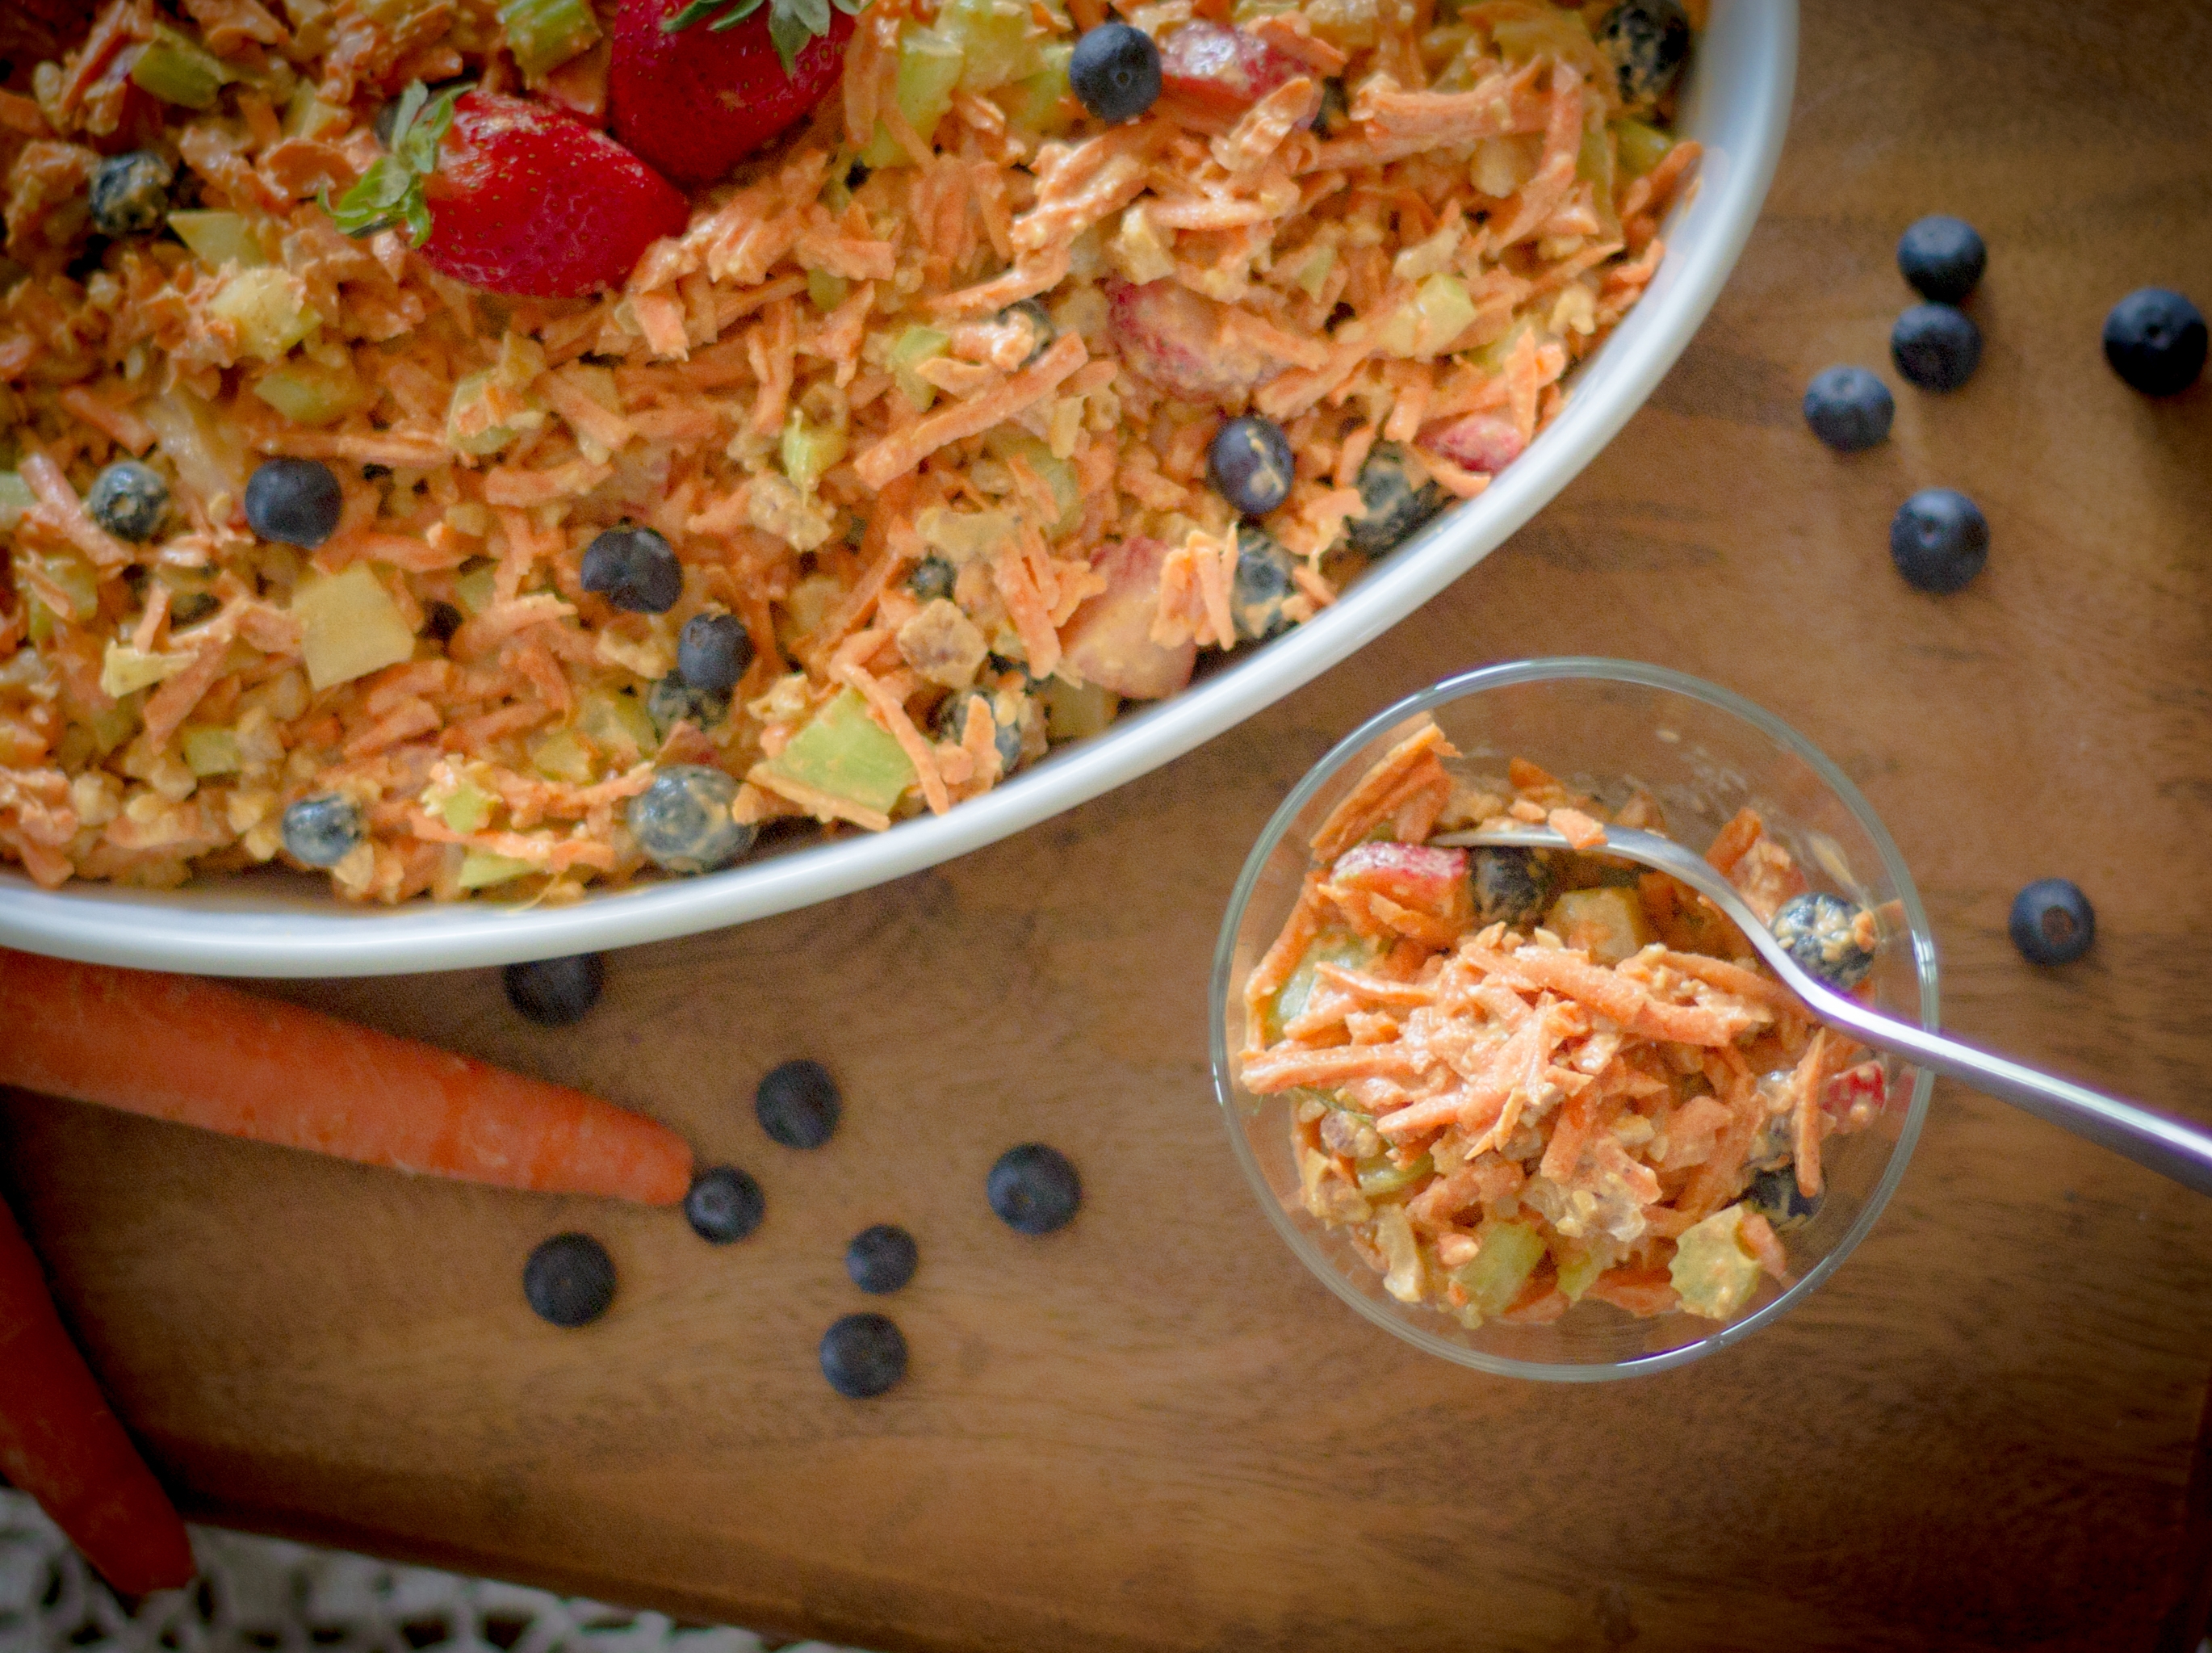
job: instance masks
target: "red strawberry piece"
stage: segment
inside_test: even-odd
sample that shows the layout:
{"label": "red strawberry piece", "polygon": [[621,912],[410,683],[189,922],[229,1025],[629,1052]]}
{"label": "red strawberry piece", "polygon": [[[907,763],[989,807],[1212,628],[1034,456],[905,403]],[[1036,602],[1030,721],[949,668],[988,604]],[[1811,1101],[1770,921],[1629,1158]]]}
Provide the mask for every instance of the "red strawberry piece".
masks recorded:
{"label": "red strawberry piece", "polygon": [[1511,420],[1490,413],[1474,412],[1422,432],[1418,443],[1470,472],[1495,475],[1518,456],[1526,446],[1516,426]]}
{"label": "red strawberry piece", "polygon": [[1829,1079],[1820,1097],[1823,1108],[1832,1119],[1857,1114],[1861,1122],[1882,1110],[1887,1101],[1887,1071],[1881,1060],[1862,1063]]}
{"label": "red strawberry piece", "polygon": [[609,91],[613,130],[622,140],[672,179],[702,186],[724,178],[739,161],[808,114],[838,81],[854,21],[840,0],[624,0],[615,24]]}
{"label": "red strawberry piece", "polygon": [[388,153],[334,206],[324,201],[340,229],[356,237],[403,223],[425,260],[447,277],[492,292],[533,297],[577,296],[619,285],[653,241],[683,231],[690,212],[684,196],[624,147],[549,103],[474,90],[428,99],[418,82],[404,94]]}
{"label": "red strawberry piece", "polygon": [[1314,78],[1312,70],[1292,57],[1240,29],[1203,20],[1191,21],[1167,34],[1160,44],[1163,95],[1174,113],[1200,126],[1225,131],[1256,101],[1293,78]]}
{"label": "red strawberry piece", "polygon": [[1194,670],[1196,650],[1193,642],[1169,648],[1152,640],[1150,631],[1157,615],[1166,546],[1157,540],[1138,537],[1105,545],[1093,558],[1092,567],[1108,580],[1107,590],[1086,600],[1074,613],[1063,633],[1063,667],[1085,680],[1132,699],[1156,699],[1175,693],[1187,685]]}
{"label": "red strawberry piece", "polygon": [[1118,282],[1109,288],[1109,326],[1113,342],[1131,369],[1170,395],[1193,401],[1239,396],[1278,375],[1285,365],[1256,346],[1225,332],[1223,306],[1168,278],[1138,287]]}
{"label": "red strawberry piece", "polygon": [[1331,880],[1340,886],[1379,894],[1398,905],[1450,923],[1465,923],[1471,915],[1473,894],[1465,851],[1392,841],[1358,844],[1339,857],[1332,867]]}

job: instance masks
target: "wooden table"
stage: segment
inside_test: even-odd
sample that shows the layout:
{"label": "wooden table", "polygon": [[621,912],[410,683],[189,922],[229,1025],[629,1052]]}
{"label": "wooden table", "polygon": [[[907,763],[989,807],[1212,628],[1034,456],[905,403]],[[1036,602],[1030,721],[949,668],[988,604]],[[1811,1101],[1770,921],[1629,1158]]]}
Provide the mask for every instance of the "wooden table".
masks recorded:
{"label": "wooden table", "polygon": [[[612,958],[603,1009],[568,1033],[520,1026],[491,973],[289,987],[291,996],[588,1087],[657,1113],[762,1178],[771,1216],[751,1241],[710,1252],[675,1217],[410,1181],[20,1096],[4,1106],[6,1183],[99,1369],[185,1504],[203,1516],[882,1649],[1656,1648],[2123,1648],[2175,1645],[2209,1537],[2184,1522],[2212,1349],[2212,1205],[1946,1084],[1882,1225],[1826,1289],[1749,1345],[1668,1375],[1577,1389],[1489,1379],[1416,1354],[1350,1314],[1283,1251],[1240,1181],[1208,1092],[1204,1000],[1214,927],[1244,851],[1281,792],[1354,721],[1455,668],[1535,652],[1641,656],[1730,685],[1807,731],[1864,787],[1915,868],[1940,933],[1948,1020],[1961,1033],[2208,1120],[2212,689],[2212,387],[2152,405],[2112,378],[2096,342],[2109,303],[2151,281],[2212,295],[2212,14],[2192,3],[1824,0],[1809,7],[1795,133],[1763,223],[1699,341],[1608,453],[1510,546],[1352,662],[1170,768],[995,849],[801,915]],[[1882,364],[1899,229],[1936,209],[1972,217],[1992,247],[1980,375],[1949,399],[1904,393],[1891,445],[1840,461],[1811,440],[1795,406],[1811,373],[1836,361]],[[842,1275],[845,1238],[878,1219],[911,1227],[925,1262],[893,1310],[915,1350],[904,1388],[868,1405],[831,1395],[815,1369],[821,1328],[862,1302]],[[1886,558],[1887,519],[1905,492],[1939,482],[1973,492],[1994,524],[1988,572],[1950,599],[1908,591]],[[610,1317],[580,1334],[534,1322],[517,1287],[527,1248],[569,1225],[604,1236],[624,1281]],[[981,1197],[990,1160],[1024,1138],[1055,1142],[1082,1166],[1088,1202],[1073,1229],[1038,1242],[1002,1229]],[[850,1099],[835,1146],[807,1156],[769,1145],[748,1107],[759,1073],[800,1053],[826,1059]],[[2100,910],[2095,954],[2057,972],[2023,965],[2003,936],[2011,893],[2050,873],[2078,879]]]}

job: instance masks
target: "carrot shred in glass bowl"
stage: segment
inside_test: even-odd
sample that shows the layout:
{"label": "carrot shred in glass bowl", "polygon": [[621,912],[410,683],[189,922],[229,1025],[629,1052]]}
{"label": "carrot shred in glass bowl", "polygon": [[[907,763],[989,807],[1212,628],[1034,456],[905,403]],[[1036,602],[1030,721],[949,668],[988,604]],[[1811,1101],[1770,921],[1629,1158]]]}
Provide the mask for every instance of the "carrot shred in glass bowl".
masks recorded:
{"label": "carrot shred in glass bowl", "polygon": [[[1462,7],[1138,5],[1127,15],[1170,47],[1167,91],[1146,116],[1103,128],[1067,91],[1068,50],[1097,0],[877,0],[860,18],[839,88],[800,128],[693,200],[689,228],[647,248],[620,291],[563,302],[491,296],[440,277],[396,229],[349,241],[323,209],[379,157],[374,116],[407,85],[465,76],[602,117],[605,49],[521,75],[495,9],[475,0],[186,0],[187,20],[113,0],[80,42],[0,92],[8,285],[0,299],[0,854],[50,887],[76,876],[156,886],[285,859],[284,813],[304,798],[342,800],[361,832],[331,876],[346,899],[571,898],[653,869],[629,811],[667,769],[720,771],[739,827],[803,819],[872,829],[958,805],[1039,756],[1187,683],[1200,651],[1238,648],[1311,617],[1373,558],[1513,460],[1563,404],[1562,378],[1632,307],[1663,256],[1657,225],[1697,160],[1652,109],[1628,109],[1581,13],[1516,0]],[[242,510],[253,467],[277,455],[327,462],[343,493],[337,531],[310,553],[257,539]],[[1289,499],[1261,524],[1243,522],[1207,482],[1207,447],[1225,417],[1249,412],[1280,423],[1297,461]],[[623,523],[656,530],[683,565],[682,595],[665,613],[625,613],[581,585],[585,547]],[[101,241],[88,231],[88,189],[103,156],[151,150],[174,175],[163,229]],[[728,697],[690,693],[674,671],[681,628],[714,613],[740,623],[752,658]],[[125,542],[86,507],[102,468],[131,457],[168,488],[159,530]],[[1236,84],[1176,70],[1225,40]]]}

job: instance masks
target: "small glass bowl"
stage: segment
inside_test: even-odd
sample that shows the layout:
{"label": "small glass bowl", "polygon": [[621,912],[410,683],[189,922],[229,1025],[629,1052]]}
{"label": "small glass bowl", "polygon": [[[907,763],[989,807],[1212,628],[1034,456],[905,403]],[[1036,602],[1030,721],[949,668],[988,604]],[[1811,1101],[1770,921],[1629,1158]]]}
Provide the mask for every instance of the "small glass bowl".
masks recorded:
{"label": "small glass bowl", "polygon": [[1668,1369],[1742,1339],[1780,1316],[1827,1278],[1867,1234],[1902,1176],[1926,1112],[1933,1077],[1889,1060],[1889,1105],[1867,1129],[1824,1144],[1825,1197],[1811,1222],[1784,1236],[1795,1282],[1785,1289],[1765,1277],[1747,1310],[1725,1327],[1683,1312],[1643,1321],[1605,1304],[1585,1301],[1548,1326],[1487,1322],[1472,1330],[1437,1309],[1398,1302],[1341,1232],[1324,1228],[1304,1210],[1290,1135],[1291,1102],[1245,1092],[1231,1058],[1246,1035],[1241,985],[1290,914],[1306,869],[1310,834],[1354,783],[1425,712],[1462,755],[1449,766],[1470,774],[1502,774],[1508,758],[1522,756],[1611,804],[1640,784],[1662,802],[1670,835],[1701,851],[1739,807],[1752,805],[1814,882],[1875,910],[1886,936],[1869,981],[1879,1005],[1937,1027],[1937,964],[1926,914],[1896,847],[1865,800],[1834,764],[1775,717],[1724,689],[1656,666],[1595,658],[1559,658],[1497,665],[1449,679],[1379,713],[1336,747],[1297,785],[1269,821],[1239,876],[1220,935],[1212,979],[1214,1079],[1230,1139],[1255,1192],[1290,1248],[1340,1297],[1371,1321],[1433,1354],[1494,1374],[1583,1382]]}

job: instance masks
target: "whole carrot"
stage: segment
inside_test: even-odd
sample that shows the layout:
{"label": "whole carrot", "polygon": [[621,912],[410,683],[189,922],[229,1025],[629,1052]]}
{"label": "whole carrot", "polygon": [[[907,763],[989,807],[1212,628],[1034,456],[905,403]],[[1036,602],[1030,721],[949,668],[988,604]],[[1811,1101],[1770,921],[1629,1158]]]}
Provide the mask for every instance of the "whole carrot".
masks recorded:
{"label": "whole carrot", "polygon": [[112,1587],[130,1595],[184,1585],[196,1571],[185,1526],[107,1405],[86,1363],[70,1341],[47,1294],[40,1266],[4,1204],[0,1204],[0,1473],[35,1499]]}
{"label": "whole carrot", "polygon": [[581,1092],[528,1078],[478,1061],[200,979],[74,963],[0,949],[0,1083],[259,1141],[419,1173],[531,1190],[605,1194],[661,1205],[680,1200],[689,1186],[692,1154],[682,1138],[662,1125]]}

